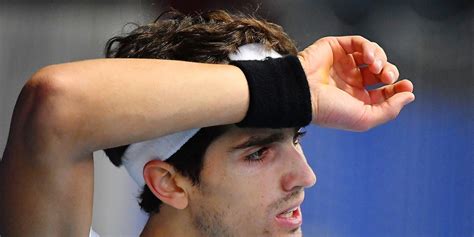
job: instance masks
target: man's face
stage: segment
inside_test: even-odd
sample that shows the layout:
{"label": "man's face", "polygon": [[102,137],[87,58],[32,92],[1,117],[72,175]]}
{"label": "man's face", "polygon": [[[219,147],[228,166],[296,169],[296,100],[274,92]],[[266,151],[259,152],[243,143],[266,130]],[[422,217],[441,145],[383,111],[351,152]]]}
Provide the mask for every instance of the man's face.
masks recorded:
{"label": "man's face", "polygon": [[208,148],[204,157],[204,164],[200,178],[200,184],[196,186],[189,195],[189,209],[194,226],[204,236],[301,236],[302,216],[300,206],[304,198],[304,188],[314,185],[316,181],[315,175],[307,163],[299,142],[299,132],[295,129],[243,129],[235,127],[214,141]]}

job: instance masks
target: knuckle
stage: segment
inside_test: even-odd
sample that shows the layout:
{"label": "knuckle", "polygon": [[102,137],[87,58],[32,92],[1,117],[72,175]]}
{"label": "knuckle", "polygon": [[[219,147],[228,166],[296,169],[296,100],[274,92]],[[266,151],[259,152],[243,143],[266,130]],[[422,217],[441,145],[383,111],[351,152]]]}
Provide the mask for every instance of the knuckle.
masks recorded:
{"label": "knuckle", "polygon": [[328,36],[321,38],[321,41],[326,42],[332,42],[336,40],[336,37],[334,36]]}
{"label": "knuckle", "polygon": [[353,38],[356,40],[365,41],[369,41],[367,39],[360,35],[353,35]]}

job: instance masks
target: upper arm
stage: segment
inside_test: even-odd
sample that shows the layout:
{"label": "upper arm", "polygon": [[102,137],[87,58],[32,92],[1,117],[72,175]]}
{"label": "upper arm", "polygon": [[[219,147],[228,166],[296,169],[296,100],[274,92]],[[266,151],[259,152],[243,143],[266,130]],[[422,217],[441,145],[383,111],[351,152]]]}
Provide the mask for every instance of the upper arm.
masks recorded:
{"label": "upper arm", "polygon": [[53,106],[56,95],[60,96],[61,90],[60,85],[44,79],[40,80],[37,75],[24,86],[16,104],[10,128],[10,133],[0,166],[0,221],[0,235],[11,236],[86,236],[90,226],[92,210],[93,176],[93,166],[92,153],[82,153],[74,148],[73,139],[66,131],[69,126],[62,124],[65,116]]}

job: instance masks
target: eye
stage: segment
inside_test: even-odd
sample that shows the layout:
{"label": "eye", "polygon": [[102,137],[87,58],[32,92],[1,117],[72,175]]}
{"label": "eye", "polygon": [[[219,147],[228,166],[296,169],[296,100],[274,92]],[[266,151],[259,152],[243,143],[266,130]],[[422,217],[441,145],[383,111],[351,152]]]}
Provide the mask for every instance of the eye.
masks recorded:
{"label": "eye", "polygon": [[295,145],[296,145],[300,144],[301,140],[304,136],[306,133],[306,131],[304,130],[299,130],[295,135],[293,139],[294,146]]}
{"label": "eye", "polygon": [[249,162],[262,162],[265,157],[265,155],[268,149],[267,147],[263,147],[256,151],[246,156],[245,155],[245,160]]}

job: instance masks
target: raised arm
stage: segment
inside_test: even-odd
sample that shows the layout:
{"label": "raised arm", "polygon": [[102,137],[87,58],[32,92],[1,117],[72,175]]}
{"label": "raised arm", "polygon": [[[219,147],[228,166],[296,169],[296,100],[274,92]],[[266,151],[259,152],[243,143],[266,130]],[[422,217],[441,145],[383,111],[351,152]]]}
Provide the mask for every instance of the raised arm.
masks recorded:
{"label": "raised arm", "polygon": [[[204,64],[176,61],[140,59],[100,59],[49,66],[39,71],[30,82],[44,88],[39,90],[50,90],[57,91],[57,96],[50,98],[55,105],[57,116],[56,127],[58,123],[68,125],[67,131],[75,131],[77,149],[91,151],[148,139],[184,129],[237,122],[245,116],[248,102],[248,91],[245,77],[238,68],[226,65]],[[51,114],[45,116],[50,118]]]}
{"label": "raised arm", "polygon": [[[22,90],[15,108],[6,149],[0,167],[0,235],[5,236],[86,236],[91,223],[93,179],[92,151],[135,142],[194,127],[236,123],[244,119],[249,103],[249,89],[243,73],[234,66],[145,59],[103,59],[77,62],[46,67],[35,74]],[[336,128],[360,131],[366,130],[395,118],[403,107],[414,99],[412,83],[406,80],[396,82],[399,70],[392,64],[387,62],[387,57],[378,45],[358,36],[330,37],[317,41],[298,55],[306,75],[311,93],[313,124]],[[369,91],[365,87],[379,83],[389,84],[381,88]]]}
{"label": "raised arm", "polygon": [[15,108],[7,144],[0,167],[0,235],[5,236],[86,236],[91,223],[93,184],[93,169],[92,152],[103,148],[136,142],[180,130],[197,127],[239,122],[245,115],[248,99],[248,91],[246,81],[241,71],[234,66],[203,64],[173,61],[134,59],[105,59],[76,62],[51,66],[39,70],[24,87]]}

